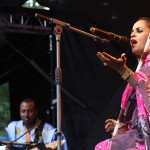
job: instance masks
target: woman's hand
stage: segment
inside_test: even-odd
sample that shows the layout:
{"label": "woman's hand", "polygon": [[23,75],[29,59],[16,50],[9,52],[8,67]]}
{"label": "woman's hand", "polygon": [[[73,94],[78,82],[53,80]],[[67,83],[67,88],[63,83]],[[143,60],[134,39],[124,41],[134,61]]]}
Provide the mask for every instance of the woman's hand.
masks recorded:
{"label": "woman's hand", "polygon": [[106,132],[112,132],[114,129],[117,122],[116,120],[112,119],[107,119],[105,122],[105,128]]}
{"label": "woman's hand", "polygon": [[[107,119],[105,122],[105,128],[106,132],[113,132],[115,127],[118,122],[117,120],[111,119]],[[118,134],[124,133],[125,131],[129,130],[128,127],[128,125],[124,123],[119,123]]]}
{"label": "woman's hand", "polygon": [[125,53],[122,54],[120,59],[119,57],[118,59],[112,56],[107,53],[104,52],[100,53],[102,52],[98,52],[97,55],[98,57],[104,65],[105,66],[107,66],[119,72],[120,74],[123,70],[124,72],[124,68],[126,65],[126,60]]}

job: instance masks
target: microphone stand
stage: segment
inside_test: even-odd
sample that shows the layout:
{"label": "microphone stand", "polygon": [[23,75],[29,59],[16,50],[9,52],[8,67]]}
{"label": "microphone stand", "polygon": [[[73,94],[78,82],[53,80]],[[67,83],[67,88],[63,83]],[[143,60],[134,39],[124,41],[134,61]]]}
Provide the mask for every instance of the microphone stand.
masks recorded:
{"label": "microphone stand", "polygon": [[62,74],[60,66],[60,44],[62,31],[62,27],[58,25],[56,25],[56,28],[55,26],[54,30],[56,37],[56,52],[57,50],[56,54],[57,60],[56,60],[57,62],[55,72],[55,77],[56,91],[57,107],[57,139],[58,145],[57,150],[61,150],[61,134],[62,136],[61,131],[61,90],[62,78]]}
{"label": "microphone stand", "polygon": [[53,24],[55,24],[65,29],[69,29],[76,32],[92,38],[97,41],[101,41],[103,43],[110,43],[110,40],[105,39],[101,38],[100,37],[89,33],[78,29],[71,26],[70,25],[70,24],[56,19],[54,18],[50,18],[46,16],[36,13],[35,16],[36,17],[38,17],[48,21]]}
{"label": "microphone stand", "polygon": [[109,43],[110,41],[106,39],[103,39],[99,37],[94,35],[78,29],[70,26],[70,24],[64,22],[56,19],[47,17],[37,13],[35,16],[36,17],[38,17],[48,21],[51,23],[56,25],[54,29],[55,34],[56,38],[56,52],[57,50],[56,57],[57,61],[56,65],[55,74],[56,93],[57,105],[57,139],[58,145],[57,150],[61,150],[61,134],[62,136],[61,127],[61,90],[62,78],[62,74],[60,66],[60,46],[61,36],[63,29],[63,28],[68,29],[69,29],[76,32],[87,36],[92,38],[97,41],[101,41],[103,43]]}

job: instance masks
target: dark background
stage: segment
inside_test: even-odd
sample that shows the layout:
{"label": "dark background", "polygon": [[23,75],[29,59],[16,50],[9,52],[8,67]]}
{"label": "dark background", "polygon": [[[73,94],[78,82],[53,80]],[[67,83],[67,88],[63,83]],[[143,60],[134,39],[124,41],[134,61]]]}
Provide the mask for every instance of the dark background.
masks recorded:
{"label": "dark background", "polygon": [[[123,46],[120,44],[113,43],[109,44],[103,44],[100,41],[96,42],[93,39],[72,31],[65,29],[64,28],[61,37],[61,67],[63,76],[62,81],[62,129],[66,136],[69,148],[69,150],[93,150],[95,145],[100,141],[112,136],[110,134],[106,134],[104,130],[104,122],[106,118],[117,117],[119,110],[121,96],[126,84],[115,71],[102,65],[96,56],[97,51],[105,51],[118,58],[124,51],[126,54],[128,59],[127,63],[131,69],[135,69],[136,63],[136,58],[131,54],[131,50],[129,46]],[[32,97],[37,100],[39,108],[40,118],[56,126],[56,105],[51,104],[52,100],[56,98],[54,80],[55,76],[56,58],[55,36],[52,31],[53,41],[53,47],[51,53],[49,47],[49,36],[47,35],[5,32],[1,31],[0,54],[0,83],[9,82],[10,94],[11,119],[14,120],[19,119],[19,112],[18,114],[19,102],[26,97]],[[49,17],[55,18],[70,24],[71,26],[84,31],[89,32],[91,27],[95,27],[129,37],[132,27],[132,25],[137,18],[144,16],[149,16],[149,0],[142,1],[140,0],[125,1],[113,0],[114,1],[104,0],[97,0],[93,1],[85,0],[38,0],[39,4],[52,8],[48,11],[39,12],[45,14]],[[1,11],[4,11],[10,13],[14,11],[31,13],[20,7],[26,0],[22,0],[4,1],[0,0]],[[37,69],[32,63],[35,62],[38,67]],[[44,71],[39,72],[39,68]]]}

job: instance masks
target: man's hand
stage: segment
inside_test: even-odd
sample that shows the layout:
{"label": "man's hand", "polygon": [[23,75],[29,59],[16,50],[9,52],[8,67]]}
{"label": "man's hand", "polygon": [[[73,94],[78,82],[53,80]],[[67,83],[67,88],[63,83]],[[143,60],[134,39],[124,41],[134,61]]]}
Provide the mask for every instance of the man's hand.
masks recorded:
{"label": "man's hand", "polygon": [[[58,141],[53,141],[53,142],[45,144],[46,150],[57,150],[58,143],[56,142]],[[61,146],[64,145],[65,141],[66,140],[61,140]],[[40,149],[36,147],[37,148],[33,148],[30,150],[40,150]]]}
{"label": "man's hand", "polygon": [[29,150],[41,150],[37,147],[33,148]]}
{"label": "man's hand", "polygon": [[[51,142],[53,143],[49,143],[44,146],[46,146],[46,150],[57,150],[58,142],[56,141]],[[64,145],[65,141],[66,140],[61,140],[61,146]]]}
{"label": "man's hand", "polygon": [[12,146],[8,144],[7,146],[6,144],[5,150],[11,150]]}

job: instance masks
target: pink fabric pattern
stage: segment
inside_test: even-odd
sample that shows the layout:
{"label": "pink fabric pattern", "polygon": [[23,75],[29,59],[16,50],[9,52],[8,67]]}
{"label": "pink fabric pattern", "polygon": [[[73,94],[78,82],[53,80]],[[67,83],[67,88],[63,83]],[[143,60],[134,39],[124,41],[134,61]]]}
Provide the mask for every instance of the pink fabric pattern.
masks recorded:
{"label": "pink fabric pattern", "polygon": [[[150,120],[149,116],[150,112],[150,99],[147,94],[146,92],[146,88],[147,84],[150,84],[150,54],[148,54],[145,58],[144,63],[140,70],[134,74],[136,74],[136,76],[137,86],[135,90],[136,94],[137,105],[138,109],[138,122],[141,126],[141,129],[142,135],[144,138],[145,143],[137,143],[137,140],[136,142],[136,146],[132,148],[126,149],[129,150],[150,150]],[[126,108],[129,97],[132,93],[134,91],[133,87],[129,84],[127,84],[127,86],[124,92],[122,97],[121,106],[122,110],[125,110]],[[111,150],[111,147],[112,143],[110,139],[106,140],[97,144],[95,148],[95,150]]]}
{"label": "pink fabric pattern", "polygon": [[145,147],[145,146],[138,144],[137,145],[137,149],[140,150],[146,150]]}
{"label": "pink fabric pattern", "polygon": [[110,150],[111,148],[111,143],[113,142],[109,141],[109,140],[110,139],[106,140],[102,142],[100,143],[102,144],[97,144],[95,148],[95,150]]}
{"label": "pink fabric pattern", "polygon": [[[133,91],[134,90],[130,84],[127,84],[127,86],[124,92],[122,97],[121,108],[125,109],[127,104],[128,99],[131,94]],[[139,71],[140,72],[136,72],[136,78],[137,82],[140,80],[146,80],[147,82],[147,77],[146,76],[143,72]],[[145,66],[146,65],[149,65],[150,67],[150,54],[148,55],[147,55],[144,61]]]}
{"label": "pink fabric pattern", "polygon": [[[137,84],[136,91],[136,95],[138,110],[138,115],[139,121],[141,125],[142,129],[142,133],[144,137],[146,142],[145,141],[146,147],[149,147],[150,145],[150,136],[146,133],[149,133],[150,129],[150,122],[149,118],[150,108],[150,102],[146,92],[146,87],[150,80],[150,54],[148,54],[145,59],[143,67],[141,68],[139,72],[136,72],[136,78]],[[121,108],[124,109],[125,109],[128,101],[128,99],[133,90],[134,90],[130,84],[128,84],[123,94],[121,105]],[[142,146],[144,146],[143,144]]]}

